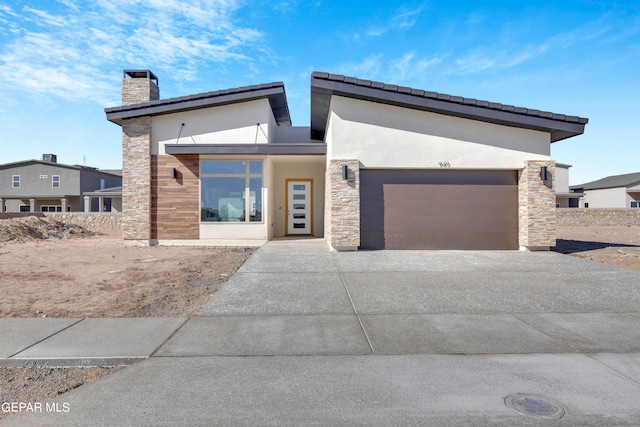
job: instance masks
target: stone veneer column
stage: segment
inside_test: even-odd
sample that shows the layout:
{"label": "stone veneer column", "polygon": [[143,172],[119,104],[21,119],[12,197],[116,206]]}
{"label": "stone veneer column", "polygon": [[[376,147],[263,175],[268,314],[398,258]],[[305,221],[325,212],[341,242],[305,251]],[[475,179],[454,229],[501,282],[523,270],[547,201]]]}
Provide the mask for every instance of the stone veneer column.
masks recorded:
{"label": "stone veneer column", "polygon": [[123,139],[122,212],[122,231],[124,239],[138,241],[143,244],[149,244],[151,237],[151,161],[150,157],[151,117],[146,116],[126,120],[122,122]]}
{"label": "stone veneer column", "polygon": [[[523,169],[520,174],[518,183],[519,201],[519,244],[521,250],[549,250],[549,246],[556,246],[556,220],[555,197],[555,160],[534,161],[526,161]],[[548,180],[542,181],[540,175],[541,166],[547,166]]]}
{"label": "stone veneer column", "polygon": [[[152,202],[151,173],[151,116],[144,116],[123,120],[122,126],[123,162],[122,181],[123,185],[122,196],[122,231],[124,242],[133,241],[147,245],[151,243],[151,206]],[[159,100],[159,86],[149,77],[153,74],[149,72],[145,75],[125,76],[122,81],[122,105],[129,105]]]}
{"label": "stone veneer column", "polygon": [[[359,160],[331,160],[326,171],[325,208],[325,238],[332,247],[339,251],[348,250],[357,250],[360,244],[360,185],[359,174],[360,164]],[[348,179],[344,180],[342,174],[342,165],[348,165]]]}

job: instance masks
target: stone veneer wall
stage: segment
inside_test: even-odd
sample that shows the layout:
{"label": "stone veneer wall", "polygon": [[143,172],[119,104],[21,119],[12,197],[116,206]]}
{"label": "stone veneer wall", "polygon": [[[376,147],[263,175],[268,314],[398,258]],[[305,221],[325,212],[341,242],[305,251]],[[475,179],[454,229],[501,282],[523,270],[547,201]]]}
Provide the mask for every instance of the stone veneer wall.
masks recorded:
{"label": "stone veneer wall", "polygon": [[[556,237],[555,188],[555,161],[550,160],[526,161],[523,169],[520,174],[518,183],[519,209],[519,245],[527,249],[546,249],[555,245]],[[540,168],[547,165],[549,177],[547,181],[543,182],[540,177]]]}
{"label": "stone veneer wall", "polygon": [[151,162],[150,158],[151,130],[151,120],[149,116],[124,120],[122,125],[123,135],[123,171],[122,208],[123,214],[122,223],[123,239],[128,240],[149,241],[151,237]]}
{"label": "stone veneer wall", "polygon": [[568,227],[610,226],[640,226],[640,209],[634,208],[556,208],[557,222],[557,226]]}
{"label": "stone veneer wall", "polygon": [[[357,250],[360,244],[360,160],[330,160],[326,173],[325,206],[325,238],[331,246],[338,250]],[[342,165],[348,165],[348,179],[344,180],[342,176]]]}
{"label": "stone veneer wall", "polygon": [[78,225],[90,231],[110,235],[121,235],[121,213],[109,212],[100,213],[94,212],[87,213],[81,212],[72,212],[70,213],[0,213],[0,219],[7,219],[31,216],[52,218],[53,220],[65,223]]}
{"label": "stone veneer wall", "polygon": [[155,100],[159,100],[159,87],[152,80],[145,78],[123,78],[122,83],[122,105],[130,105]]}

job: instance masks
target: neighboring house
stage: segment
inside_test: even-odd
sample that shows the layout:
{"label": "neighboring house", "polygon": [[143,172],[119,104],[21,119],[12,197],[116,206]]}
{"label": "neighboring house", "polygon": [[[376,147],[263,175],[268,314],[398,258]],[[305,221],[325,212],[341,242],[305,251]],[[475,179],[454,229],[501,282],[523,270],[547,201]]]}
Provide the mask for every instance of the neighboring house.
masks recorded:
{"label": "neighboring house", "polygon": [[569,185],[569,169],[573,166],[565,164],[556,163],[556,208],[575,208],[579,207],[579,200],[583,193],[580,193],[571,191]]}
{"label": "neighboring house", "polygon": [[311,127],[292,127],[283,83],[257,85],[160,100],[157,76],[147,70],[127,70],[123,77],[123,106],[105,109],[107,119],[123,128],[123,236],[126,241],[147,244],[257,244],[281,236],[310,235],[323,237],[336,249],[547,249],[555,244],[555,162],[550,159],[550,143],[584,133],[587,119],[396,86],[338,75],[314,72],[311,77]]}
{"label": "neighboring house", "polygon": [[584,208],[640,208],[640,172],[620,175],[611,176],[584,184],[570,187],[573,192],[582,194],[579,200],[579,207]]}
{"label": "neighboring house", "polygon": [[122,212],[122,186],[106,188],[84,193],[85,204],[84,207],[85,212]]}
{"label": "neighboring house", "polygon": [[[46,154],[42,160],[31,160],[4,164],[0,165],[0,212],[60,212],[81,211],[85,210],[85,194],[91,191],[102,188],[113,187],[121,185],[122,177],[114,173],[108,173],[89,167],[57,163],[56,155]],[[120,206],[121,202],[116,203]]]}

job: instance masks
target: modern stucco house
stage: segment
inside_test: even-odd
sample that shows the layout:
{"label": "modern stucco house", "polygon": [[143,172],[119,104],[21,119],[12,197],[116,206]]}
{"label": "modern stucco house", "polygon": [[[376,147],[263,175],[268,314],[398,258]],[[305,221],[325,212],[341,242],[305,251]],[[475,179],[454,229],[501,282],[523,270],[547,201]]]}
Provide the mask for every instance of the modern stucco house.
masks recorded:
{"label": "modern stucco house", "polygon": [[[0,190],[0,212],[64,212],[89,210],[91,206],[91,199],[90,192],[103,188],[120,186],[122,179],[120,174],[114,171],[102,171],[92,167],[62,164],[57,162],[57,156],[53,154],[44,154],[41,160],[31,160],[2,164],[0,166],[0,182],[3,186]],[[121,201],[121,194],[109,195],[108,202],[109,210],[120,210]],[[98,206],[98,201],[103,202],[107,199],[95,197],[94,210],[101,210],[102,205]]]}
{"label": "modern stucco house", "polygon": [[337,250],[422,248],[433,249],[547,249],[555,244],[555,162],[550,159],[550,144],[583,133],[587,119],[318,72],[311,74],[311,127],[292,127],[283,82],[263,84],[160,100],[157,77],[149,70],[127,70],[123,77],[122,106],[105,109],[107,119],[123,128],[123,236],[126,241],[147,244],[227,244],[239,241],[261,243],[278,236],[309,235],[324,237]]}
{"label": "modern stucco house", "polygon": [[611,176],[587,183],[570,187],[575,196],[579,198],[579,207],[584,208],[640,208],[640,172]]}

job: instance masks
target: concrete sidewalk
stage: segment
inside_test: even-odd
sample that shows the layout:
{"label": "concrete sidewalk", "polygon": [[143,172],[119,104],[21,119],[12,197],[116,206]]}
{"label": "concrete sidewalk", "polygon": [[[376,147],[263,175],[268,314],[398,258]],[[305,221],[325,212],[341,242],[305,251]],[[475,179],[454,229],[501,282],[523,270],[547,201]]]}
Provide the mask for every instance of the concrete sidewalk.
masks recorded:
{"label": "concrete sidewalk", "polygon": [[408,424],[431,425],[640,425],[640,290],[640,273],[553,253],[440,251],[380,251],[349,253],[332,252],[323,240],[270,241],[256,252],[195,317],[163,319],[0,319],[0,364],[17,366],[29,361],[44,361],[51,365],[118,363],[134,365],[56,399],[70,405],[69,413],[20,414],[3,421],[8,425],[189,425]]}

